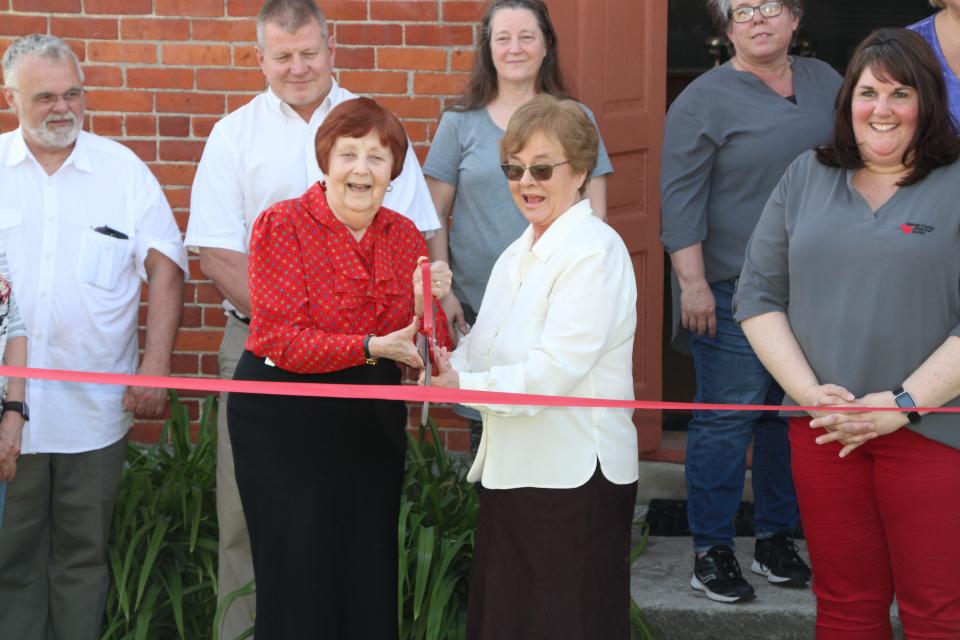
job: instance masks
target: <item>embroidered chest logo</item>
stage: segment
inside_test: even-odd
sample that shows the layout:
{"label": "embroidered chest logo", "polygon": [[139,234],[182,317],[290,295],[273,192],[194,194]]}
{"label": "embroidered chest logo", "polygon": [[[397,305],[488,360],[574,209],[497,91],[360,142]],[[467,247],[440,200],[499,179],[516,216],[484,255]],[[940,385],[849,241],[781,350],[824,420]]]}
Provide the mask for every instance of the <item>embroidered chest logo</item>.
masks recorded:
{"label": "embroidered chest logo", "polygon": [[905,234],[926,234],[934,231],[934,227],[928,225],[917,223],[912,223],[908,222],[900,225],[900,230]]}

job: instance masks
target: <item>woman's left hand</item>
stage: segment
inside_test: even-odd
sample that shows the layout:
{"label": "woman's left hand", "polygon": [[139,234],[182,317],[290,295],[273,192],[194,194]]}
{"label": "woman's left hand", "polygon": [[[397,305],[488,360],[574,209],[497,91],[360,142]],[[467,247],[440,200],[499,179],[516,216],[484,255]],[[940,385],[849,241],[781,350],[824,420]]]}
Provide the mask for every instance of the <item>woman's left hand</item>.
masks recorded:
{"label": "woman's left hand", "polygon": [[414,338],[420,325],[420,318],[414,317],[411,323],[406,327],[393,332],[384,336],[377,336],[371,337],[368,346],[371,355],[378,358],[382,357],[394,360],[399,363],[419,369],[424,369],[424,364],[414,343]]}
{"label": "woman's left hand", "polygon": [[[452,273],[445,261],[435,261],[430,264],[431,284],[431,293],[434,298],[439,299],[447,295],[450,290],[452,279]],[[430,259],[425,256],[421,256],[418,260],[418,265],[412,276],[415,305],[415,314],[419,316],[423,314],[423,284],[421,274],[420,265]]]}
{"label": "woman's left hand", "polygon": [[[835,413],[817,418],[810,423],[811,428],[823,428],[829,432],[817,438],[818,445],[837,441],[844,445],[840,452],[840,457],[844,457],[867,441],[895,432],[910,422],[904,413],[883,411],[865,411],[857,413]],[[868,394],[856,400],[850,405],[868,407],[897,407],[892,392],[887,391]]]}
{"label": "woman's left hand", "polygon": [[[460,389],[459,376],[457,371],[450,365],[450,353],[446,348],[442,347],[435,352],[436,368],[433,372],[431,378],[430,386],[455,389]],[[425,384],[425,372],[421,372],[417,383],[423,387]]]}

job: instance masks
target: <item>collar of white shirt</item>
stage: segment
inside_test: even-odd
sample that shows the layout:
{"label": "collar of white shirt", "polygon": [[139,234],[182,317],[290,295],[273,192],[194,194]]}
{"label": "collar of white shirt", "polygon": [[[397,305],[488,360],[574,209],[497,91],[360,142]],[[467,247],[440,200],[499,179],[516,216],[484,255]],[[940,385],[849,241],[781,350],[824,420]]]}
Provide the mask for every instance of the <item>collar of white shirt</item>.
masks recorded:
{"label": "collar of white shirt", "polygon": [[[29,159],[38,162],[27,146],[23,136],[22,128],[18,128],[15,132],[6,151],[6,157],[2,159],[5,166],[14,166]],[[89,173],[93,172],[93,164],[87,149],[86,132],[81,131],[74,146],[73,150],[61,167],[72,166],[81,171]]]}
{"label": "collar of white shirt", "polygon": [[561,246],[566,235],[577,225],[579,221],[593,214],[589,199],[585,198],[571,207],[555,220],[535,243],[533,226],[529,225],[518,241],[507,250],[513,259],[531,252],[542,261],[547,261],[554,252]]}
{"label": "collar of white shirt", "polygon": [[[356,96],[341,88],[336,81],[332,79],[330,89],[324,99],[311,116],[310,125],[317,124],[323,121],[332,109],[342,102]],[[268,87],[265,93],[266,102],[270,111],[286,119],[303,122],[301,118],[290,105],[284,102]]]}

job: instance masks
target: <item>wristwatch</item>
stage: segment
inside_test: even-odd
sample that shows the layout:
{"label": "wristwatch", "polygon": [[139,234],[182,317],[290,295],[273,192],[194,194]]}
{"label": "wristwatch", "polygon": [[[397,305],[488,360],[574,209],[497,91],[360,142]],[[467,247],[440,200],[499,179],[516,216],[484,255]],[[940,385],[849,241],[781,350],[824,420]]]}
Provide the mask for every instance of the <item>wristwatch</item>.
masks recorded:
{"label": "wristwatch", "polygon": [[23,416],[24,421],[29,421],[29,408],[25,402],[17,401],[8,401],[2,403],[0,410],[0,417],[8,411],[13,411],[19,413]]}
{"label": "wristwatch", "polygon": [[369,349],[369,343],[371,338],[375,337],[375,334],[370,334],[366,335],[363,340],[363,350],[365,358],[365,364],[373,366],[377,364],[377,358],[372,356]]}
{"label": "wristwatch", "polygon": [[[901,408],[908,409],[915,408],[917,407],[916,403],[909,392],[905,391],[902,386],[898,386],[893,392],[896,405]],[[911,424],[916,424],[921,421],[921,417],[919,413],[915,411],[907,411],[906,416]]]}

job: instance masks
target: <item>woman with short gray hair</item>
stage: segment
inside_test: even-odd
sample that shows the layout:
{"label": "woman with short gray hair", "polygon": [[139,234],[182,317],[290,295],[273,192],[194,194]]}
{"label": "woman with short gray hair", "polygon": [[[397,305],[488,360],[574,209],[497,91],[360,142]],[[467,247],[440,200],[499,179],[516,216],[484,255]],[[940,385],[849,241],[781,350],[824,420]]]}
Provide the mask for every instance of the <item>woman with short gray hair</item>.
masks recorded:
{"label": "woman with short gray hair", "polygon": [[907,27],[916,32],[924,38],[933,50],[944,76],[948,94],[948,102],[951,114],[955,122],[960,123],[960,51],[960,0],[930,0],[930,5],[941,10],[924,19]]}
{"label": "woman with short gray hair", "polygon": [[[666,119],[661,174],[662,222],[661,239],[671,258],[674,276],[674,337],[689,345],[697,375],[696,401],[706,403],[779,405],[784,394],[754,354],[732,316],[731,302],[748,239],[770,194],[788,164],[802,152],[827,139],[833,123],[833,102],[842,78],[829,66],[817,60],[791,57],[788,52],[804,8],[799,0],[770,0],[756,4],[743,0],[709,0],[708,7],[732,45],[733,59],[700,76],[685,89],[672,105]],[[714,601],[730,603],[753,599],[755,590],[743,577],[733,550],[734,520],[742,496],[747,448],[753,440],[754,525],[757,540],[752,570],[773,584],[806,587],[811,574],[790,537],[799,517],[791,474],[786,422],[774,413],[735,411],[694,411],[689,427],[686,460],[689,523],[695,549],[694,570],[690,585]]]}

